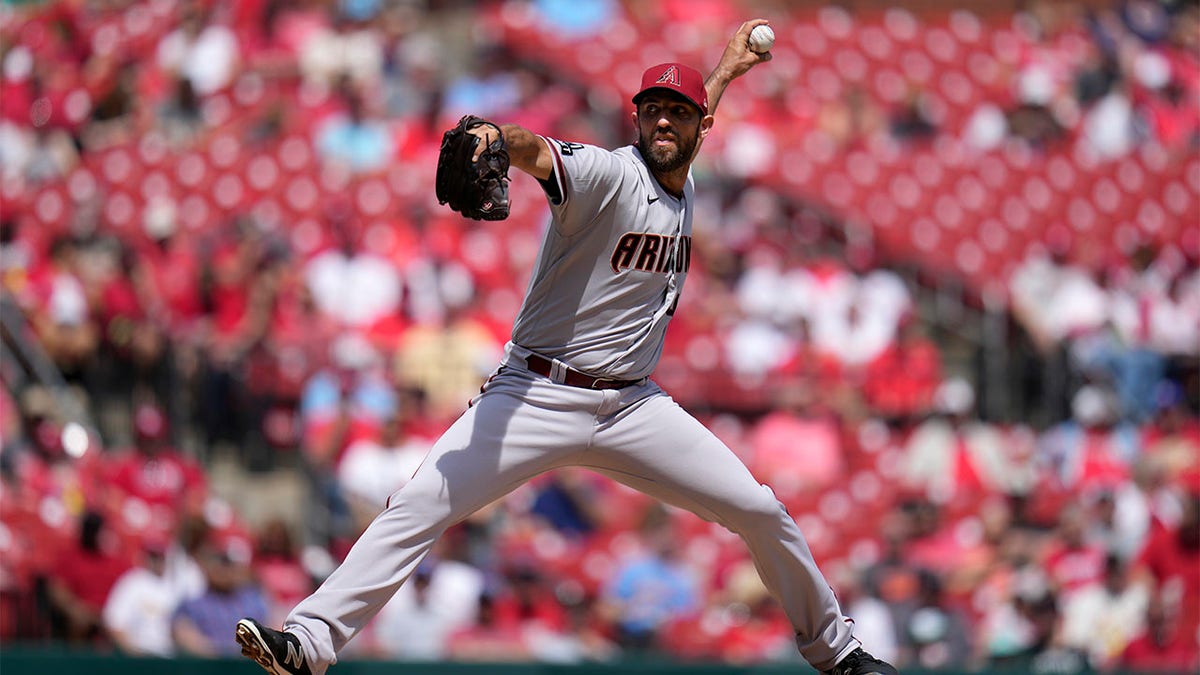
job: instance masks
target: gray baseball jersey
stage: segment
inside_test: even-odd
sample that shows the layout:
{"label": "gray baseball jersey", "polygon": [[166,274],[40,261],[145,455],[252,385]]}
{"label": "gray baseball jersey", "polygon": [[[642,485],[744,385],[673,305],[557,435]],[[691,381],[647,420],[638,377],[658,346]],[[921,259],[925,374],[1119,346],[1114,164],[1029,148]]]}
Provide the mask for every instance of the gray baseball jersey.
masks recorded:
{"label": "gray baseball jersey", "polygon": [[542,244],[523,305],[515,321],[511,339],[519,353],[522,347],[592,375],[629,380],[650,376],[661,354],[666,328],[675,307],[690,265],[694,185],[689,177],[682,200],[666,192],[652,176],[634,145],[611,151],[590,145],[545,139],[554,156],[555,170],[546,186],[553,218]]}
{"label": "gray baseball jersey", "polygon": [[[690,267],[693,189],[690,179],[680,200],[662,190],[633,146],[610,151],[586,145],[546,140],[554,154],[554,169],[544,184],[553,215],[503,362],[465,413],[437,441],[410,481],[389,498],[388,503],[321,587],[294,608],[283,627],[298,639],[313,675],[320,675],[410,576],[444,530],[545,471],[566,466],[583,466],[726,527],[742,537],[766,587],[778,598],[795,631],[798,650],[816,669],[829,669],[859,644],[798,528],[769,487],[760,484],[733,451],[647,378],[661,355],[665,330]],[[598,389],[569,385],[565,377],[543,376],[528,367],[531,352],[552,360],[561,375],[565,366],[599,377],[632,381],[616,388]]]}

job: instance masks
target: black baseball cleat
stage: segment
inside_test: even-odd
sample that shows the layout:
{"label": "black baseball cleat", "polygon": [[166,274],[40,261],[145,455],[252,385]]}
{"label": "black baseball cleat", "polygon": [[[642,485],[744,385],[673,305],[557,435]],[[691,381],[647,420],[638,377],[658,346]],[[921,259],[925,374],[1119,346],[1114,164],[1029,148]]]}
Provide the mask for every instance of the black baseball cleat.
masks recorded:
{"label": "black baseball cleat", "polygon": [[831,670],[827,671],[827,675],[898,675],[898,671],[891,665],[870,655],[860,647],[850,653]]}
{"label": "black baseball cleat", "polygon": [[272,675],[313,675],[305,661],[305,656],[297,638],[288,633],[271,629],[250,618],[245,618],[237,622],[235,633],[235,639],[240,646],[242,654],[257,663]]}

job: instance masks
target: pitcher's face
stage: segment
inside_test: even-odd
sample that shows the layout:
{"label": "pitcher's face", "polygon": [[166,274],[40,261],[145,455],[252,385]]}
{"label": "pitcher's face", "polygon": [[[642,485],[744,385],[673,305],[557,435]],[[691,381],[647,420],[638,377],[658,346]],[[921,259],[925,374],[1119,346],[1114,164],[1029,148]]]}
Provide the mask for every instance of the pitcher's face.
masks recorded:
{"label": "pitcher's face", "polygon": [[699,109],[687,99],[669,92],[658,93],[653,92],[644,96],[640,101],[634,116],[638,129],[639,147],[646,162],[654,173],[670,173],[686,166],[692,160],[699,140],[702,116]]}

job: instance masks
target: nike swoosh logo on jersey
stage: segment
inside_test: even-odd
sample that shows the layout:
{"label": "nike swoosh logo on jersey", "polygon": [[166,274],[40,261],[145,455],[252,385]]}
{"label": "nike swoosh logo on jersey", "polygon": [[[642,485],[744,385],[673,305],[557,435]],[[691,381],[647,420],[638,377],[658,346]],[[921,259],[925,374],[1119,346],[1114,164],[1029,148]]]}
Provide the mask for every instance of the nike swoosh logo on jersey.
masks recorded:
{"label": "nike swoosh logo on jersey", "polygon": [[659,197],[655,196],[648,196],[647,198],[647,202],[648,204],[652,204],[659,200]]}

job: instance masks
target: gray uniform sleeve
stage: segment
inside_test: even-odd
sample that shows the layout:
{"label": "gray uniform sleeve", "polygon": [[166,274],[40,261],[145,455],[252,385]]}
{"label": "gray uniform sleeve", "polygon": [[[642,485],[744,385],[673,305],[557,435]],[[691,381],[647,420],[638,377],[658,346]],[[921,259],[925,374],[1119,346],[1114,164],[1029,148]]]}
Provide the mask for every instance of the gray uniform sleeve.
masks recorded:
{"label": "gray uniform sleeve", "polygon": [[609,203],[619,193],[624,174],[621,162],[612,152],[596,146],[544,138],[554,156],[553,174],[543,183],[554,216],[555,226],[561,236],[573,236],[597,221]]}

